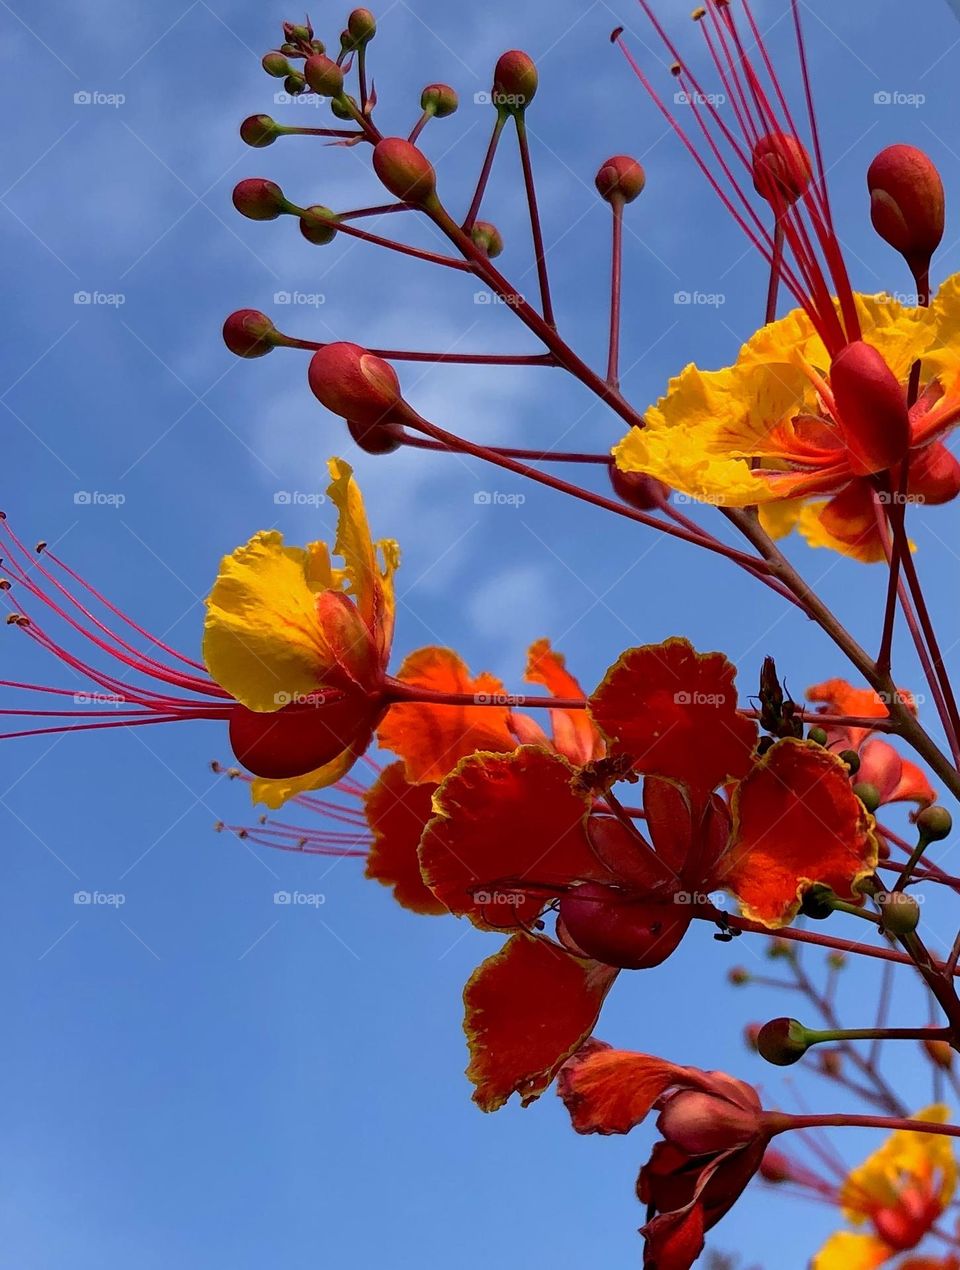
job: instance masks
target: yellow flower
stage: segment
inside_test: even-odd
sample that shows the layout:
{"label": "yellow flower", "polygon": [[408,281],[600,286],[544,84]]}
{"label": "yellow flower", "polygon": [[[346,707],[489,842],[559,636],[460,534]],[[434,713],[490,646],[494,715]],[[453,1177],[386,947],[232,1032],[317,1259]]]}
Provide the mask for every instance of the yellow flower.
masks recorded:
{"label": "yellow flower", "polygon": [[[849,1174],[840,1191],[840,1202],[845,1218],[858,1227],[869,1222],[873,1230],[861,1232],[840,1231],[831,1236],[812,1261],[812,1270],[871,1270],[902,1252],[918,1247],[952,1199],[957,1185],[957,1166],[950,1137],[902,1129],[892,1134],[882,1146]],[[919,1112],[917,1119],[933,1123],[945,1123],[949,1118],[949,1109],[939,1103]]]}
{"label": "yellow flower", "polygon": [[327,544],[318,541],[303,548],[286,546],[280,532],[260,532],[224,559],[207,603],[203,653],[211,677],[237,701],[230,719],[231,744],[239,761],[259,778],[252,786],[254,799],[275,808],[295,794],[326,786],[341,778],[368,745],[383,710],[383,682],[392,642],[395,608],[392,577],[400,558],[395,541],[372,542],[361,496],[348,463],[331,458],[329,496],[340,513],[334,553],[343,559],[343,568],[333,568]]}
{"label": "yellow flower", "polygon": [[[853,441],[850,420],[837,406],[841,386],[835,370],[843,356],[832,358],[809,316],[800,308],[757,332],[742,348],[735,364],[720,371],[702,371],[692,364],[670,382],[667,392],[646,414],[646,427],[634,429],[613,449],[617,464],[625,472],[643,472],[703,502],[732,507],[759,505],[767,529],[777,537],[797,527],[813,546],[826,546],[863,561],[883,559],[883,546],[876,529],[871,470],[880,471]],[[910,495],[927,503],[946,502],[960,491],[960,467],[939,440],[960,419],[960,274],[943,285],[930,309],[909,308],[890,298],[856,295],[855,300],[863,341],[879,354],[897,382],[905,387],[914,363],[921,358],[925,378],[919,399],[909,414],[911,460]],[[830,500],[811,504],[808,498],[828,495]]]}

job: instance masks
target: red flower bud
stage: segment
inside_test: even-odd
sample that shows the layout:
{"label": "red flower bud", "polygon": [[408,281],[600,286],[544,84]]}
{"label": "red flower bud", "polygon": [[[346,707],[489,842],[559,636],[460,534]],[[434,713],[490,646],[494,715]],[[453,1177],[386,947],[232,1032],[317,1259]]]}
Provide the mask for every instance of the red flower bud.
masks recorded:
{"label": "red flower bud", "polygon": [[471,237],[475,245],[482,250],[489,259],[495,258],[501,254],[503,249],[503,239],[496,227],[491,222],[481,221],[476,221],[471,230]]}
{"label": "red flower bud", "polygon": [[853,471],[858,475],[869,475],[891,469],[907,455],[911,438],[911,428],[904,389],[887,365],[880,352],[862,340],[847,345],[833,360],[830,375],[830,384],[837,407],[837,421],[843,434]]}
{"label": "red flower bud", "polygon": [[805,1054],[809,1047],[806,1029],[797,1020],[788,1018],[779,1018],[769,1022],[762,1027],[757,1035],[756,1046],[758,1051],[765,1060],[775,1065],[788,1066],[798,1062]]}
{"label": "red flower bud", "polygon": [[610,203],[617,197],[627,204],[636,199],[645,187],[646,179],[644,168],[639,162],[629,156],[620,155],[609,158],[602,164],[595,178],[595,185],[602,198]]}
{"label": "red flower bud", "polygon": [[745,1145],[756,1137],[762,1128],[758,1110],[741,1106],[722,1095],[690,1090],[680,1092],[669,1097],[657,1121],[657,1127],[665,1139],[683,1153],[692,1156],[706,1155]]}
{"label": "red flower bud", "polygon": [[344,76],[342,69],[331,59],[323,54],[313,54],[304,63],[303,74],[312,91],[324,97],[338,97],[343,89]]}
{"label": "red flower bud", "polygon": [[425,203],[434,196],[436,188],[436,176],[432,165],[423,153],[414,145],[403,138],[393,137],[380,140],[373,152],[373,164],[377,175],[385,187],[398,199],[415,204]]}
{"label": "red flower bud", "polygon": [[268,75],[277,78],[284,78],[290,73],[291,67],[286,57],[278,51],[270,51],[263,56],[261,65]]}
{"label": "red flower bud", "polygon": [[538,86],[538,74],[535,64],[527,54],[517,49],[505,53],[499,58],[495,69],[492,96],[493,104],[499,108],[511,111],[523,111],[535,96]]}
{"label": "red flower bud", "polygon": [[770,1183],[782,1183],[794,1180],[794,1170],[790,1159],[783,1153],[773,1148],[768,1148],[764,1155],[758,1174],[766,1181]]}
{"label": "red flower bud", "polygon": [[349,342],[336,342],[319,349],[311,360],[309,371],[310,388],[321,403],[333,413],[358,425],[367,427],[388,421],[402,399],[399,381],[393,368],[389,363],[357,345]]}
{"label": "red flower bud", "polygon": [[337,232],[336,227],[337,216],[328,208],[321,205],[314,205],[305,209],[299,221],[301,233],[310,242],[316,245],[325,245],[332,241]]}
{"label": "red flower bud", "polygon": [[241,139],[248,145],[255,148],[261,148],[271,145],[280,134],[280,126],[269,116],[265,114],[257,114],[249,117],[242,122],[240,129]]}
{"label": "red flower bud", "polygon": [[235,207],[241,214],[250,219],[261,221],[276,219],[286,208],[286,200],[279,185],[272,181],[262,178],[249,178],[238,183],[233,192],[232,199]]}
{"label": "red flower bud", "polygon": [[928,1057],[935,1065],[944,1070],[951,1070],[956,1056],[949,1042],[942,1040],[928,1039],[921,1042]]}
{"label": "red flower bud", "polygon": [[435,83],[425,87],[421,95],[421,109],[429,112],[437,118],[441,118],[451,115],[458,109],[459,101],[458,95],[453,88],[445,84]]}
{"label": "red flower bud", "polygon": [[945,199],[942,181],[932,160],[920,150],[908,145],[898,144],[886,148],[874,159],[868,171],[868,187],[871,198],[871,217],[874,228],[883,239],[904,256],[912,267],[926,268],[944,233]]}
{"label": "red flower bud", "polygon": [[691,919],[691,908],[668,901],[659,903],[635,899],[611,887],[591,883],[578,886],[560,898],[559,917],[575,944],[588,955],[606,964],[624,969],[645,969],[661,964],[674,952],[688,929]]}
{"label": "red flower bud", "polygon": [[607,470],[613,490],[621,500],[638,510],[646,511],[655,510],[661,507],[670,495],[670,488],[657,479],[640,472],[624,472],[612,460]]}
{"label": "red flower bud", "polygon": [[810,158],[804,146],[795,136],[783,133],[770,133],[761,138],[754,147],[752,158],[753,179],[756,192],[776,209],[779,204],[791,204],[801,197],[809,185],[812,175]]}
{"label": "red flower bud", "polygon": [[251,309],[243,309],[230,314],[223,324],[223,338],[227,348],[238,357],[251,358],[262,356],[272,351],[274,344],[273,336],[277,333],[274,323],[262,312]]}
{"label": "red flower bud", "polygon": [[348,20],[347,29],[355,45],[366,43],[375,36],[377,28],[375,17],[369,9],[363,8],[357,8],[350,13]]}
{"label": "red flower bud", "polygon": [[361,424],[347,419],[348,430],[356,445],[368,454],[379,455],[395,452],[403,444],[404,431],[401,425],[392,423]]}

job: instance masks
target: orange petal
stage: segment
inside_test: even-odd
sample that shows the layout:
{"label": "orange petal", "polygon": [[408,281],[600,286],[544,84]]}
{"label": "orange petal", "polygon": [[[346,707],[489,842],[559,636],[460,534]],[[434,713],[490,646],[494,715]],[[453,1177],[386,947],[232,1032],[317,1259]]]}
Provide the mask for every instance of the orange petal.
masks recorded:
{"label": "orange petal", "polygon": [[672,1086],[686,1086],[713,1092],[710,1075],[695,1068],[684,1067],[654,1056],[616,1049],[600,1041],[590,1040],[567,1063],[560,1074],[557,1091],[570,1114],[573,1127],[578,1133],[625,1134],[641,1123],[653,1108],[658,1098]]}
{"label": "orange petal", "polygon": [[[553,710],[551,714],[554,744],[557,750],[575,764],[582,766],[603,754],[603,742],[586,710]],[[584,693],[578,681],[567,671],[564,657],[552,649],[548,639],[540,639],[530,646],[525,677],[527,681],[543,685],[554,696],[564,698],[584,697]]]}
{"label": "orange petal", "polygon": [[888,741],[881,739],[874,739],[867,742],[860,751],[861,766],[857,774],[857,781],[874,785],[879,792],[881,804],[902,801],[915,801],[925,806],[936,801],[936,794],[925,774],[917,765],[902,757]]}
{"label": "orange petal", "polygon": [[847,766],[828,751],[812,743],[787,739],[774,745],[739,786],[733,800],[734,825],[731,844],[714,880],[737,896],[745,916],[774,929],[788,924],[799,910],[802,894],[815,882],[831,887],[842,900],[858,900],[857,883],[876,869],[877,847],[873,820],[852,790]]}
{"label": "orange petal", "polygon": [[472,1058],[466,1074],[476,1087],[474,1099],[483,1111],[495,1111],[517,1092],[525,1106],[540,1096],[549,1085],[562,1065],[593,1031],[605,997],[618,971],[572,955],[542,937],[518,934],[510,938],[501,951],[480,964],[464,990],[465,1029]]}
{"label": "orange petal", "polygon": [[365,796],[365,813],[374,838],[367,860],[365,876],[392,888],[394,897],[401,906],[423,915],[440,915],[449,912],[422,881],[418,853],[420,837],[432,814],[432,797],[436,786],[428,784],[412,785],[405,779],[402,763],[398,762],[387,767]]}
{"label": "orange petal", "polygon": [[758,734],[756,723],[738,715],[734,665],[721,653],[698,654],[686,639],[672,638],[661,644],[629,649],[610,670],[591,699],[590,711],[601,730],[610,740],[612,755],[630,755],[638,772],[666,777],[688,786],[697,804],[703,804],[711,791],[728,778],[742,776],[748,771]]}
{"label": "orange petal", "polygon": [[856,480],[825,503],[808,505],[799,521],[799,529],[810,546],[830,548],[863,563],[878,563],[886,559],[883,542],[878,531],[871,485],[865,480]]}
{"label": "orange petal", "polygon": [[[889,715],[887,704],[871,687],[856,688],[842,678],[835,678],[809,688],[806,695],[810,702],[823,704],[825,713],[859,718],[871,718],[886,719]],[[827,728],[830,741],[841,741],[849,748],[857,751],[871,733],[871,728]],[[913,696],[903,688],[897,688],[897,697],[916,715],[916,707]]]}
{"label": "orange petal", "polygon": [[575,771],[563,758],[538,748],[523,747],[507,757],[481,753],[465,759],[443,783],[435,796],[436,813],[421,839],[420,860],[425,881],[450,911],[501,929],[527,925],[547,903],[574,881],[611,881],[613,876],[594,855],[585,831],[585,819],[593,800],[570,787]]}
{"label": "orange petal", "polygon": [[[515,748],[516,742],[509,728],[509,711],[506,705],[456,706],[406,703],[391,706],[378,730],[378,744],[400,756],[405,762],[407,779],[414,783],[442,781],[461,759],[477,750],[508,752]],[[397,677],[405,683],[432,691],[473,695],[483,698],[505,698],[505,689],[497,679],[484,673],[472,679],[462,659],[452,650],[428,646],[411,654],[405,660]]]}

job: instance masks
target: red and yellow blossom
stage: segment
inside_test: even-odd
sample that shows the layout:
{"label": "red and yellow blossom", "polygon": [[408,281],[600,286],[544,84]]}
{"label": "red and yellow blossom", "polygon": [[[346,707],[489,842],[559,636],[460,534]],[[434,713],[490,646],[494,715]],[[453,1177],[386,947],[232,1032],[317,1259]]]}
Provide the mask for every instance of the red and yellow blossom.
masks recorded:
{"label": "red and yellow blossom", "polygon": [[[491,1111],[517,1091],[526,1103],[537,1097],[592,1030],[617,971],[657,966],[677,948],[699,906],[708,909],[707,892],[723,888],[736,896],[746,917],[774,929],[794,918],[807,888],[820,881],[848,900],[857,901],[857,884],[876,867],[877,847],[872,820],[852,791],[846,766],[822,747],[788,738],[756,758],[757,725],[738,711],[734,667],[722,654],[698,655],[685,639],[625,652],[590,700],[590,716],[608,743],[605,757],[580,768],[553,750],[527,745],[509,754],[479,753],[464,759],[439,787],[419,851],[423,880],[447,909],[483,928],[510,932],[506,946],[477,969],[464,994],[476,1102]],[[610,790],[614,781],[644,777],[642,808],[623,808]],[[556,938],[541,933],[542,916],[557,908]]]}
{"label": "red and yellow blossom", "polygon": [[[880,805],[896,802],[915,802],[922,807],[935,802],[937,796],[925,773],[919,766],[903,756],[887,741],[877,736],[869,726],[831,725],[826,728],[828,746],[836,751],[851,750],[859,754],[860,766],[856,778],[858,784],[866,784],[876,788]],[[879,721],[889,717],[887,706],[874,690],[866,687],[858,689],[841,679],[833,679],[807,689],[807,699],[819,704],[823,714],[867,720],[875,718]],[[901,688],[897,697],[915,714],[916,706],[913,696]]]}
{"label": "red and yellow blossom", "polygon": [[592,1039],[562,1067],[557,1087],[578,1133],[626,1134],[655,1110],[659,1112],[657,1126],[662,1136],[639,1175],[636,1194],[647,1209],[647,1220],[641,1231],[645,1241],[644,1265],[657,1270],[689,1270],[703,1250],[705,1234],[730,1210],[760,1167],[771,1136],[759,1098],[751,1086],[728,1075],[674,1064],[653,1056],[618,1050]]}
{"label": "red and yellow blossom", "polygon": [[[898,1130],[875,1152],[849,1174],[841,1188],[839,1202],[847,1221],[865,1230],[835,1232],[813,1259],[812,1270],[875,1270],[900,1254],[917,1248],[939,1220],[956,1193],[957,1165],[950,1138],[908,1130]],[[919,1113],[916,1119],[941,1124],[949,1121],[949,1108],[936,1104]],[[923,1260],[899,1264],[922,1266]]]}

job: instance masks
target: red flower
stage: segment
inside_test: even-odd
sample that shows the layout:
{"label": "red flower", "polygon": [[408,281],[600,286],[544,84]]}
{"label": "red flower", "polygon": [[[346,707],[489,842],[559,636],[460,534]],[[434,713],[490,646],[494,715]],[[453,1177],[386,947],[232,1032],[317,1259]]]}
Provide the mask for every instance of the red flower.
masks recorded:
{"label": "red flower", "polygon": [[638,1199],[647,1206],[647,1222],[641,1231],[646,1241],[644,1265],[659,1270],[689,1270],[704,1248],[704,1234],[728,1212],[759,1169],[771,1136],[760,1101],[752,1087],[725,1074],[680,1066],[652,1056],[616,1050],[601,1042],[589,1041],[561,1070],[557,1087],[578,1133],[623,1134],[640,1124],[653,1109],[658,1111],[657,1127],[663,1137],[638,1175]]}

